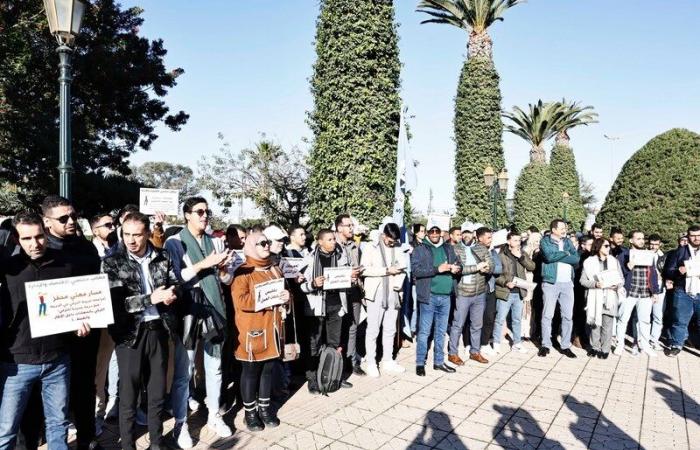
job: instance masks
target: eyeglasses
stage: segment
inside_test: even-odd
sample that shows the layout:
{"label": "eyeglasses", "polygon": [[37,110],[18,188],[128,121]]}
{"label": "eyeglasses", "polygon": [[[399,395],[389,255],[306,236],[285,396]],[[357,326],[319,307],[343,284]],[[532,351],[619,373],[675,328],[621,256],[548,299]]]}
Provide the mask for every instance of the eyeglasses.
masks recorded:
{"label": "eyeglasses", "polygon": [[350,223],[351,224],[340,224],[339,227],[343,227],[354,228],[354,224]]}
{"label": "eyeglasses", "polygon": [[51,217],[49,218],[57,221],[62,224],[66,224],[67,223],[69,219],[71,219],[75,222],[78,218],[77,214],[73,213],[72,214],[60,216],[61,217]]}
{"label": "eyeglasses", "polygon": [[204,214],[206,214],[208,218],[212,216],[212,211],[209,209],[197,209],[189,212],[192,213],[196,214],[200,217],[204,216]]}
{"label": "eyeglasses", "polygon": [[114,224],[111,222],[107,222],[107,223],[95,226],[95,228],[99,228],[104,227],[108,229],[112,229],[114,228]]}
{"label": "eyeglasses", "polygon": [[261,240],[263,241],[260,241],[255,245],[263,247],[268,247],[271,245],[271,241],[267,240]]}

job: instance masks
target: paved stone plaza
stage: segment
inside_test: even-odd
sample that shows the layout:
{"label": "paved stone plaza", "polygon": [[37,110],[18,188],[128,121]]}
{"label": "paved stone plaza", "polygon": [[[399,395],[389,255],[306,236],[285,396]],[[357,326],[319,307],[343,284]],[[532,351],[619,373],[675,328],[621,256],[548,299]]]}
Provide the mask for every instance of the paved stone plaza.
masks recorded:
{"label": "paved stone plaza", "polygon": [[[700,447],[700,353],[686,349],[678,358],[633,356],[627,351],[623,357],[610,356],[609,360],[589,359],[581,349],[574,349],[580,357],[572,361],[554,352],[545,358],[537,358],[535,347],[528,343],[528,354],[508,352],[485,365],[469,362],[452,375],[434,371],[429,363],[426,378],[414,374],[413,348],[403,349],[398,358],[408,371],[400,376],[383,376],[377,379],[352,377],[355,388],[336,392],[329,397],[311,396],[303,385],[280,409],[281,427],[253,434],[246,431],[239,412],[233,421],[236,430],[232,439],[218,440],[202,427],[205,417],[195,414],[190,421],[193,438],[201,440],[197,448],[342,449],[482,449],[487,448],[538,449],[665,449],[682,450]],[[100,440],[106,448],[118,448],[115,422],[109,422]],[[172,419],[166,423],[166,432],[172,428]],[[143,449],[147,446],[145,435],[140,441]]]}

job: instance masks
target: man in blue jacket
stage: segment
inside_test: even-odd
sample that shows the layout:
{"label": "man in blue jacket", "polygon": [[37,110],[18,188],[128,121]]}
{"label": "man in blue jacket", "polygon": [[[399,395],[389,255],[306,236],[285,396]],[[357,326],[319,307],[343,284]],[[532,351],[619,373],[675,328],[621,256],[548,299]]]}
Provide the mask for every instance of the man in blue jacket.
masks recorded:
{"label": "man in blue jacket", "polygon": [[679,354],[688,336],[688,325],[694,314],[698,325],[700,326],[700,276],[689,274],[687,265],[691,261],[697,265],[700,260],[700,226],[694,225],[689,228],[687,233],[688,245],[678,247],[675,252],[668,256],[664,269],[664,274],[667,279],[673,280],[674,285],[673,316],[673,324],[670,331],[671,336],[670,349],[666,352],[667,356],[675,357]]}
{"label": "man in blue jacket", "polygon": [[562,219],[554,219],[550,225],[551,234],[542,238],[540,245],[541,254],[543,259],[542,270],[542,286],[544,301],[544,305],[541,324],[542,332],[542,344],[537,356],[544,357],[548,355],[552,346],[551,337],[552,320],[557,302],[559,302],[561,314],[561,353],[570,358],[577,358],[570,348],[571,344],[572,319],[574,300],[573,284],[574,268],[579,262],[579,256],[575,247],[566,237],[567,225]]}
{"label": "man in blue jacket", "polygon": [[462,271],[461,263],[456,255],[452,245],[446,245],[441,236],[441,231],[437,224],[429,227],[426,239],[414,249],[411,259],[411,272],[415,280],[418,303],[420,308],[416,356],[416,375],[425,377],[425,365],[427,356],[428,338],[434,326],[434,369],[450,373],[456,371],[444,363],[444,341],[447,330],[448,320],[451,304],[450,297],[454,291],[454,280],[452,276]]}

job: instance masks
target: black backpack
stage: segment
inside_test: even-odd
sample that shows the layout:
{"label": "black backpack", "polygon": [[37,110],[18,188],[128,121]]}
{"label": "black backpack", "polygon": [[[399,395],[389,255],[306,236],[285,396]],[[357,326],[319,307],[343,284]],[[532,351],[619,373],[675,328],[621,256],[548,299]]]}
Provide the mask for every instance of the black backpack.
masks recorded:
{"label": "black backpack", "polygon": [[343,360],[342,356],[335,348],[324,345],[321,349],[319,360],[319,364],[317,372],[317,381],[319,389],[323,395],[337,391],[340,387],[342,381],[343,367]]}

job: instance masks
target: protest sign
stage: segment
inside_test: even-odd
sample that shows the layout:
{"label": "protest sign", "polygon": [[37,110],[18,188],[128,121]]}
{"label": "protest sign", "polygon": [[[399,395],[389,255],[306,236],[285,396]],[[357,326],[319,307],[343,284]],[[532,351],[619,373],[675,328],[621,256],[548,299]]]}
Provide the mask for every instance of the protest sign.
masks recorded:
{"label": "protest sign", "polygon": [[283,257],[282,260],[286,263],[280,266],[283,268],[284,276],[286,278],[296,278],[297,274],[303,272],[311,261],[307,258]]}
{"label": "protest sign", "polygon": [[158,212],[162,212],[170,216],[175,216],[179,215],[179,190],[163,189],[140,188],[140,205],[139,209],[143,214],[152,215]]}
{"label": "protest sign", "polygon": [[491,248],[495,248],[505,244],[507,243],[508,230],[506,229],[502,229],[497,231],[492,234],[492,241]]}
{"label": "protest sign", "polygon": [[449,231],[451,219],[451,216],[444,214],[431,214],[427,219],[426,231],[435,226],[437,226],[442,231]]}
{"label": "protest sign", "polygon": [[533,290],[537,287],[537,283],[527,281],[527,280],[518,277],[514,277],[513,282],[515,286],[515,287],[529,290]]}
{"label": "protest sign", "polygon": [[644,250],[630,249],[630,261],[633,266],[652,266],[655,257],[655,253],[649,250]]}
{"label": "protest sign", "polygon": [[285,289],[284,278],[280,278],[257,284],[254,286],[255,300],[255,312],[260,311],[267,308],[278,305],[283,303],[282,297],[282,293]]}
{"label": "protest sign", "polygon": [[103,274],[38,281],[25,283],[28,313],[32,338],[74,331],[78,330],[83,322],[87,322],[91,328],[105,328],[114,322],[111,299],[107,275]]}
{"label": "protest sign", "polygon": [[352,279],[352,267],[328,267],[324,269],[323,275],[325,279],[323,287],[324,290],[346,289],[351,287]]}
{"label": "protest sign", "polygon": [[616,269],[610,269],[599,272],[596,276],[596,280],[601,283],[601,288],[608,288],[624,284],[621,273]]}

